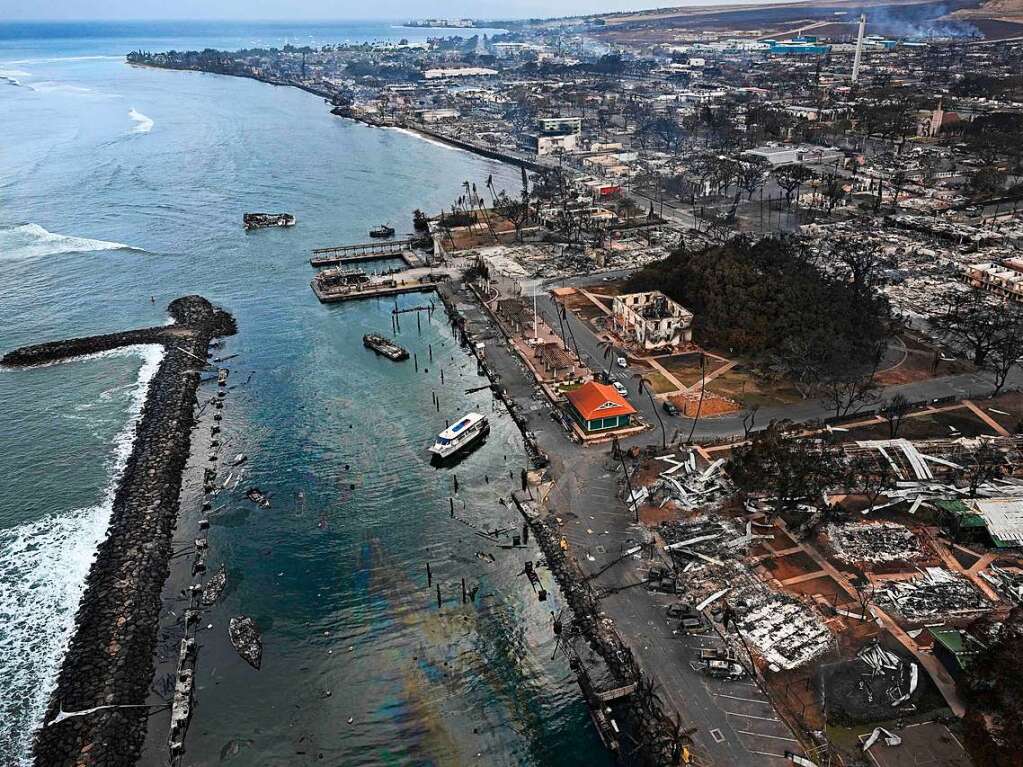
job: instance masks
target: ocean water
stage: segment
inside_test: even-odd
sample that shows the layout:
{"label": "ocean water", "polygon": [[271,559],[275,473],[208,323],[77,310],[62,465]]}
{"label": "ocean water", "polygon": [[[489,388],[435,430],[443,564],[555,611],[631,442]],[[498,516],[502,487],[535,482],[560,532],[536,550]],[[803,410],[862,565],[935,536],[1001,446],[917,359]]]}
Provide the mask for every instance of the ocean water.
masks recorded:
{"label": "ocean water", "polygon": [[[540,604],[520,571],[537,550],[496,550],[475,529],[521,526],[521,519],[500,502],[513,488],[525,459],[517,430],[497,405],[452,337],[442,312],[403,315],[400,339],[420,360],[397,366],[362,349],[363,333],[389,331],[394,300],[322,306],[308,289],[310,248],[365,239],[368,228],[385,221],[407,232],[414,207],[436,211],[450,203],[466,180],[516,188],[519,171],[396,131],[369,128],[331,116],[322,101],[304,92],[239,79],[127,67],[126,51],[411,38],[428,32],[362,23],[350,25],[196,24],[0,24],[0,350],[48,339],[164,323],[167,302],[184,293],[199,292],[234,313],[241,331],[221,348],[233,371],[224,426],[225,450],[248,455],[237,491],[223,493],[210,535],[212,567],[225,563],[231,584],[222,602],[205,614],[196,708],[187,742],[187,764],[607,764],[564,658],[555,657],[550,614],[564,606],[556,589]],[[30,370],[0,372],[0,764],[23,764],[71,631],[85,575],[108,522],[111,492],[160,351],[142,347]],[[424,450],[445,422],[472,408],[488,414],[494,428],[486,444],[453,469],[430,467]],[[225,634],[229,616],[250,614],[264,632],[264,667],[254,672],[230,651]],[[286,210],[298,216],[294,229],[244,232],[239,221],[247,210]],[[272,509],[258,509],[241,496],[253,485],[272,495]],[[479,591],[473,609],[457,605],[462,577]],[[440,611],[424,574],[428,560],[446,600]],[[401,309],[428,303],[432,297],[412,294],[396,301]],[[166,754],[152,746],[144,763],[165,764]]]}

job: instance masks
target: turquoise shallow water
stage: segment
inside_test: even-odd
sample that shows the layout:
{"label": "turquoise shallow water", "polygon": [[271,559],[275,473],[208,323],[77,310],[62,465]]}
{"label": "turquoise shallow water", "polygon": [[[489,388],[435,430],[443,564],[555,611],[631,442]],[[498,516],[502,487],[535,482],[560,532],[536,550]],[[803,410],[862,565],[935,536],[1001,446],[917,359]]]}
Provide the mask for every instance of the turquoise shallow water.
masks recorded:
{"label": "turquoise shallow water", "polygon": [[[254,484],[273,494],[273,510],[259,510],[236,495],[219,514],[211,534],[211,564],[226,563],[233,587],[209,616],[207,664],[200,659],[198,704],[188,741],[188,764],[286,764],[312,762],[334,764],[606,764],[569,671],[553,654],[549,611],[561,607],[558,593],[541,605],[518,573],[535,552],[490,550],[469,526],[449,517],[453,470],[460,478],[458,517],[478,526],[518,526],[521,520],[496,500],[509,492],[524,460],[518,434],[487,392],[465,393],[481,381],[453,340],[440,310],[418,330],[407,314],[400,341],[420,356],[420,370],[379,359],[362,348],[363,333],[388,330],[393,301],[322,307],[309,292],[309,249],[363,238],[370,226],[387,221],[405,231],[415,207],[436,211],[457,195],[464,180],[516,187],[518,171],[396,132],[377,130],[332,117],[315,96],[244,80],[127,67],[119,54],[133,48],[228,47],[263,42],[414,36],[386,25],[322,27],[45,27],[0,25],[0,200],[0,347],[165,322],[163,308],[174,296],[197,291],[235,313],[241,330],[221,351],[235,355],[230,397],[224,431],[230,449],[249,456],[241,490]],[[150,348],[34,370],[0,373],[0,701],[0,764],[21,761],[66,639],[91,554],[105,527],[110,486],[148,375],[158,358]],[[454,470],[433,469],[423,452],[444,421],[472,408],[488,413],[495,429],[485,445]],[[264,631],[264,668],[257,673],[223,650],[226,619],[241,612],[253,616]],[[422,569],[428,559],[452,604],[463,578],[480,589],[477,610],[436,609]],[[299,218],[294,229],[243,232],[242,211],[287,209]],[[408,295],[398,305],[423,304],[429,297]],[[495,554],[494,564],[476,557],[479,550]]]}

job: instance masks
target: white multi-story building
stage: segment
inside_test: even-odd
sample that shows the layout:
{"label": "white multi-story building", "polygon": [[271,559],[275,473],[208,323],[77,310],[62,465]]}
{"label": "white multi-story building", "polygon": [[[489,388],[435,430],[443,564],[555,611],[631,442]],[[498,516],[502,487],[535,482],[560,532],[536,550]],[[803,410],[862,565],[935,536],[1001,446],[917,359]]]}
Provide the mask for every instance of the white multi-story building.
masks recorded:
{"label": "white multi-story building", "polygon": [[612,307],[613,328],[627,342],[634,343],[647,350],[686,345],[692,342],[692,324],[695,315],[659,291],[648,291],[615,296]]}

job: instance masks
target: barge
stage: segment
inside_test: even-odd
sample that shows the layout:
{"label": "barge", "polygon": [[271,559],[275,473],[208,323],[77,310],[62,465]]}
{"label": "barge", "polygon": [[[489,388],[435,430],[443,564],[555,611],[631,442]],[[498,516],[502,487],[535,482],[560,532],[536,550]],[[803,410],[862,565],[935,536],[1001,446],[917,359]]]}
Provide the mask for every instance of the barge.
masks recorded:
{"label": "barge", "polygon": [[363,336],[363,343],[365,347],[371,349],[378,354],[386,357],[391,360],[397,362],[409,359],[409,352],[405,349],[386,338],[375,334],[368,334]]}

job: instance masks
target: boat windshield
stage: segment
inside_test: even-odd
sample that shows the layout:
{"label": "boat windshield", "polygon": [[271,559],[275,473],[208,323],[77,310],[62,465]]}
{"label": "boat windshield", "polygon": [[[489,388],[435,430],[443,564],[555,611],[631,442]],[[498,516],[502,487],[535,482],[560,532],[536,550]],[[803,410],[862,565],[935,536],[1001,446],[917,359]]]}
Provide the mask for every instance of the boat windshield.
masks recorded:
{"label": "boat windshield", "polygon": [[449,444],[451,440],[442,437],[438,437],[436,441],[438,445],[445,445]]}

